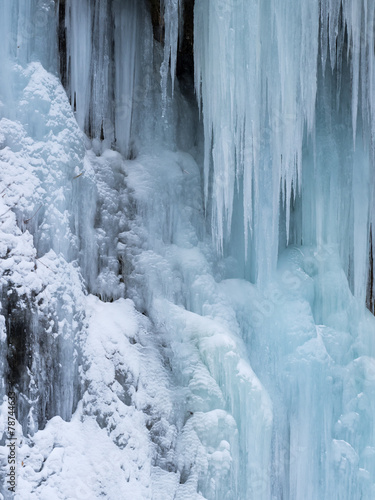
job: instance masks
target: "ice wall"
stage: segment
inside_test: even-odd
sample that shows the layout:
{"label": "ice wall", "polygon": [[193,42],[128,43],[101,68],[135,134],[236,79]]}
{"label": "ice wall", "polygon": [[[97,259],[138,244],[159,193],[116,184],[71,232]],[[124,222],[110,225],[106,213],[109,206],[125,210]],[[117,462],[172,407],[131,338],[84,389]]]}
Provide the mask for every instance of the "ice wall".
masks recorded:
{"label": "ice wall", "polygon": [[72,261],[78,257],[77,227],[75,218],[79,211],[74,184],[84,150],[83,137],[71,111],[67,98],[58,78],[57,25],[55,3],[47,1],[0,3],[4,42],[2,46],[1,117],[1,174],[2,208],[1,229],[2,233],[1,314],[5,318],[6,334],[2,338],[2,362],[6,383],[2,390],[2,396],[9,390],[15,390],[18,396],[18,417],[24,431],[32,434],[55,414],[70,418],[79,398],[78,367],[79,353],[74,339],[82,321],[82,279]]}
{"label": "ice wall", "polygon": [[[358,296],[365,288],[370,225],[373,220],[373,181],[369,178],[372,159],[373,115],[373,2],[287,2],[269,1],[265,2],[219,1],[208,2],[197,1],[195,7],[195,75],[197,99],[202,108],[205,136],[205,198],[211,214],[213,234],[218,250],[242,254],[248,278],[263,282],[275,270],[279,244],[279,222],[283,243],[322,243],[334,239],[343,255],[345,269],[353,284],[353,289]],[[241,241],[244,250],[234,249],[230,234]],[[356,242],[350,251],[353,259],[349,267],[347,251],[354,238]],[[243,230],[238,228],[239,218],[243,218]],[[317,188],[312,195],[311,181]],[[345,136],[348,125],[352,133]],[[348,210],[338,209],[344,204]]]}
{"label": "ice wall", "polygon": [[[240,1],[195,2],[195,86],[205,132],[204,187],[206,211],[212,222],[212,235],[219,253],[236,258],[241,276],[257,284],[257,289],[232,281],[222,283],[234,305],[253,369],[265,387],[273,403],[272,458],[265,473],[271,477],[271,498],[370,498],[373,493],[373,474],[367,458],[374,445],[372,402],[367,399],[374,382],[372,377],[374,320],[365,309],[368,275],[372,273],[369,263],[371,229],[374,215],[373,142],[373,42],[374,2],[248,2]],[[238,268],[232,267],[228,276],[237,276]],[[364,407],[358,406],[364,396]]]}
{"label": "ice wall", "polygon": [[144,77],[153,55],[152,34],[146,32],[150,24],[144,3],[131,0],[125,2],[108,0],[85,0],[81,2],[70,0],[65,5],[66,54],[61,55],[67,60],[67,92],[78,123],[90,138],[103,142],[103,148],[114,147],[126,156],[131,156],[131,134],[133,115],[133,108],[139,106],[147,93],[144,83]]}
{"label": "ice wall", "polygon": [[128,289],[138,309],[146,311],[167,342],[169,353],[168,359],[178,388],[177,419],[176,466],[180,484],[174,493],[177,498],[200,498],[197,492],[201,492],[204,498],[217,499],[257,498],[268,499],[270,492],[270,477],[265,474],[270,462],[272,425],[272,404],[267,393],[249,364],[249,358],[241,334],[235,311],[215,279],[220,280],[223,272],[218,270],[210,243],[204,240],[204,223],[203,202],[200,192],[200,172],[192,156],[186,153],[159,150],[156,156],[141,155],[135,161],[126,163],[127,183],[133,194],[137,215],[123,236],[132,268],[127,279]]}
{"label": "ice wall", "polygon": [[[364,310],[374,189],[372,169],[373,2],[318,2],[221,0],[195,1],[195,88],[199,106],[182,96],[176,72],[183,2],[168,0],[160,3],[165,40],[154,40],[147,2],[106,0],[5,2],[1,2],[1,27],[7,41],[1,48],[0,194],[2,320],[0,371],[20,396],[18,414],[25,436],[20,454],[27,464],[20,472],[21,498],[62,496],[117,498],[119,488],[134,499],[281,500],[374,498],[374,318]],[[114,469],[98,470],[97,451],[114,462]],[[88,458],[82,437],[96,436]],[[66,95],[58,77],[59,59],[63,73]],[[76,470],[83,470],[87,479],[77,478]]]}

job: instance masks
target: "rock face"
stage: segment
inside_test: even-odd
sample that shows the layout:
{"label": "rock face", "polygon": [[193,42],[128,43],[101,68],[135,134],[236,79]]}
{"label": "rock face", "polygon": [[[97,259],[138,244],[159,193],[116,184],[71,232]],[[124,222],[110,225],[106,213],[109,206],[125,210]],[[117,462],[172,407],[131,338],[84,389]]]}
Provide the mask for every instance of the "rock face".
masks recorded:
{"label": "rock face", "polygon": [[178,54],[177,67],[177,76],[180,78],[189,78],[193,83],[194,77],[194,6],[195,0],[184,0],[184,16],[183,37]]}
{"label": "rock face", "polygon": [[159,42],[163,42],[164,38],[164,22],[163,17],[161,14],[160,4],[160,0],[148,0],[149,8],[151,13],[151,17],[153,28],[154,38]]}
{"label": "rock face", "polygon": [[[183,27],[181,31],[182,35],[182,40],[179,41],[179,45],[176,72],[178,78],[182,80],[185,84],[189,83],[193,86],[194,74],[194,8],[195,0],[184,0],[183,5]],[[153,28],[154,37],[157,42],[164,43],[164,21],[160,6],[160,0],[148,0],[149,8],[151,13],[151,17]]]}

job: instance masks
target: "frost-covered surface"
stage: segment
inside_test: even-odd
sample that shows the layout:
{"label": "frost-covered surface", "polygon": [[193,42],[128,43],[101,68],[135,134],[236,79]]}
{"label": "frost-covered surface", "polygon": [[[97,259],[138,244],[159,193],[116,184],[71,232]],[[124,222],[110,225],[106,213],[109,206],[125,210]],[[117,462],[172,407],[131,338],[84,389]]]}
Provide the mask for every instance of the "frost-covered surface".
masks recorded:
{"label": "frost-covered surface", "polygon": [[[164,48],[154,41],[149,14],[143,2],[103,0],[57,3],[46,0],[0,2],[0,23],[7,40],[2,49],[0,144],[0,310],[1,429],[6,429],[8,389],[17,392],[17,500],[34,499],[267,500],[372,500],[375,496],[374,392],[375,388],[375,319],[365,308],[373,187],[370,166],[371,154],[373,59],[373,1],[367,0],[357,10],[351,1],[338,2],[256,2],[241,0],[195,1],[196,90],[204,127],[204,148],[195,104],[182,97],[174,69],[183,2],[168,0],[161,2],[166,31]],[[2,495],[10,497],[4,489],[7,453],[4,433],[0,445]],[[58,49],[56,34],[58,18],[66,36],[66,53]],[[66,92],[58,76],[58,59],[66,62]]]}
{"label": "frost-covered surface", "polygon": [[[106,497],[117,498],[119,491],[130,498],[139,499],[153,498],[153,481],[173,470],[173,444],[176,437],[176,428],[171,422],[174,410],[170,391],[170,377],[162,365],[155,335],[148,320],[135,310],[131,301],[122,299],[112,303],[105,303],[91,296],[86,299],[86,309],[87,332],[84,338],[82,373],[86,389],[71,422],[65,422],[58,415],[50,420],[44,430],[37,433],[32,439],[24,439],[18,451],[19,462],[23,464],[19,474],[16,499],[46,498],[77,499]],[[172,484],[179,480],[174,472],[175,479],[166,479]]]}
{"label": "frost-covered surface", "polygon": [[[71,414],[76,386],[74,373],[78,368],[74,336],[82,317],[81,297],[82,293],[82,284],[77,265],[73,260],[77,253],[77,240],[74,234],[74,213],[77,209],[74,193],[73,179],[84,150],[83,139],[72,114],[64,92],[58,79],[45,71],[39,63],[32,63],[26,69],[15,65],[12,77],[18,81],[19,88],[14,89],[12,113],[16,113],[16,119],[11,121],[6,117],[1,118],[1,171],[2,291],[2,314],[13,314],[7,331],[14,349],[8,355],[9,364],[14,364],[14,383],[19,383],[28,402],[21,403],[20,409],[24,427],[33,430],[43,423],[47,412],[46,405],[67,419]],[[37,404],[36,416],[31,410],[40,390],[43,402]],[[45,354],[54,346],[58,349],[55,359]],[[22,333],[28,330],[28,339],[22,339]],[[24,418],[24,412],[29,413],[29,425]],[[57,388],[61,382],[65,386],[62,392]],[[67,358],[71,360],[69,368],[65,369]],[[57,384],[56,390],[52,390],[49,384]],[[33,374],[26,373],[29,367]]]}

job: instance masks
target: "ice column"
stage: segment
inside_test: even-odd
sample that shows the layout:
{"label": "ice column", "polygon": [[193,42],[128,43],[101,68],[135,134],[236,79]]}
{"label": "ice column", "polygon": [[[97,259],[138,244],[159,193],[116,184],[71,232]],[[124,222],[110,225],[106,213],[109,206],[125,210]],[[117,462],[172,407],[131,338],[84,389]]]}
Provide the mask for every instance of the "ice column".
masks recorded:
{"label": "ice column", "polygon": [[161,0],[160,3],[161,10],[164,14],[165,35],[164,42],[164,58],[160,69],[163,104],[164,111],[167,104],[168,78],[170,73],[171,79],[172,97],[174,90],[176,69],[177,55],[179,37],[182,15],[183,4],[182,0]]}

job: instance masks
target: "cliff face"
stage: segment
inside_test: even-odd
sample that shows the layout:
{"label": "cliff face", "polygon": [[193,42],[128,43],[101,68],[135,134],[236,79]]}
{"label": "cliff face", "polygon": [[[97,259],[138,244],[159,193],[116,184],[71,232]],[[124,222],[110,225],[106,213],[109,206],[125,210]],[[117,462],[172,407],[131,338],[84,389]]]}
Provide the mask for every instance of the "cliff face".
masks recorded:
{"label": "cliff face", "polygon": [[[194,76],[194,0],[183,0],[183,22],[180,28],[180,33],[182,36],[179,41],[177,63],[176,73],[179,78],[185,81],[185,85],[188,81],[193,86]],[[147,0],[151,15],[154,36],[155,40],[163,44],[164,40],[164,33],[165,29],[163,12],[161,11],[160,0]]]}
{"label": "cliff face", "polygon": [[177,75],[182,78],[186,78],[191,79],[192,84],[194,80],[194,4],[194,0],[184,0],[183,36],[179,49],[177,64]]}
{"label": "cliff face", "polygon": [[164,25],[163,14],[161,13],[161,9],[160,0],[147,0],[151,15],[151,19],[153,27],[153,31],[155,40],[162,44],[164,38]]}

